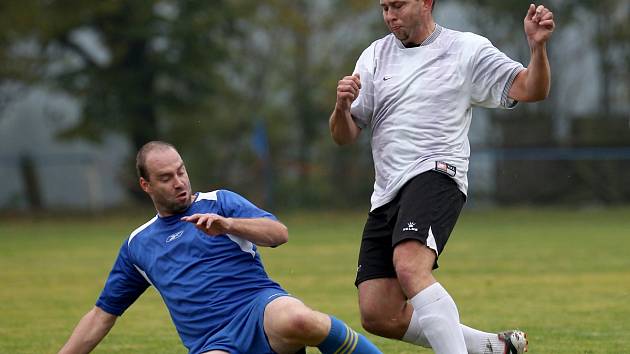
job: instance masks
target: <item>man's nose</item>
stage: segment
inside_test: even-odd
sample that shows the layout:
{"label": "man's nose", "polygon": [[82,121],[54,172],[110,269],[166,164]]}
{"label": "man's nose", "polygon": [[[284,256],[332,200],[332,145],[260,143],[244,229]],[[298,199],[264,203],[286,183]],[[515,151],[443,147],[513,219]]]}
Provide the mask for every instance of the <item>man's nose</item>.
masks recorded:
{"label": "man's nose", "polygon": [[392,21],[396,19],[395,13],[393,11],[389,10],[387,11],[385,11],[385,20],[388,22]]}
{"label": "man's nose", "polygon": [[176,188],[184,185],[184,182],[182,178],[178,176],[177,175],[174,179],[174,185]]}

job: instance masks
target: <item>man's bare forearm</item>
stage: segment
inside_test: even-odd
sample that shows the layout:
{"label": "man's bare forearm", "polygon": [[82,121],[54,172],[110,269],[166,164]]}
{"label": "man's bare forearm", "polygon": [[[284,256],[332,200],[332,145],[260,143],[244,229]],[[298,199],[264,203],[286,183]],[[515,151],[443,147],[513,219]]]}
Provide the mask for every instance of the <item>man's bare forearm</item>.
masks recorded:
{"label": "man's bare forearm", "polygon": [[95,306],[93,309],[83,316],[73,331],[69,339],[59,352],[59,354],[82,354],[91,352],[106,335],[115,323],[117,317],[106,312]]}
{"label": "man's bare forearm", "polygon": [[241,237],[257,245],[264,246],[277,246],[287,242],[288,240],[288,231],[285,225],[277,221],[265,218],[258,218],[246,219],[232,218],[231,226],[227,233]]}
{"label": "man's bare forearm", "polygon": [[329,120],[329,126],[332,137],[336,144],[341,145],[352,143],[356,140],[361,130],[354,122],[349,111],[341,109],[337,106],[336,106]]}

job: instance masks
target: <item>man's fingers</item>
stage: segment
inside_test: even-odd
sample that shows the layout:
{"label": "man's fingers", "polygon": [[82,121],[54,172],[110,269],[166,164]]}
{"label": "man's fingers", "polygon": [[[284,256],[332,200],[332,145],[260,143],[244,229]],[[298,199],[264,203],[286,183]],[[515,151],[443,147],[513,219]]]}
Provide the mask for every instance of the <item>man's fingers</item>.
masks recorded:
{"label": "man's fingers", "polygon": [[194,215],[186,216],[182,217],[181,220],[184,221],[191,222],[195,222],[200,216],[200,214],[192,214]]}
{"label": "man's fingers", "polygon": [[352,89],[353,92],[356,93],[360,90],[360,84],[356,83],[357,82],[352,81],[350,85]]}
{"label": "man's fingers", "polygon": [[347,92],[341,91],[343,92],[339,92],[337,96],[338,96],[339,99],[354,99],[355,95],[353,92]]}
{"label": "man's fingers", "polygon": [[360,89],[359,85],[355,81],[343,79],[339,83],[337,90],[337,94],[338,98],[343,99],[350,99],[352,100],[356,98]]}
{"label": "man's fingers", "polygon": [[214,214],[194,214],[190,216],[186,216],[181,218],[182,221],[186,221],[195,224],[196,228],[204,232],[213,235],[214,231],[210,231],[215,221],[221,217]]}
{"label": "man's fingers", "polygon": [[541,20],[545,13],[549,12],[550,11],[543,6],[544,5],[540,5],[536,8],[534,16],[532,17],[532,21],[537,22],[538,22]]}
{"label": "man's fingers", "polygon": [[350,96],[355,97],[358,95],[359,89],[354,83],[347,83],[345,84],[340,84],[337,91],[338,96],[345,96],[352,95]]}
{"label": "man's fingers", "polygon": [[541,20],[542,21],[550,20],[554,18],[553,13],[551,11],[547,10],[542,17]]}
{"label": "man's fingers", "polygon": [[526,17],[527,20],[532,20],[533,17],[536,11],[536,8],[534,4],[532,4],[534,3],[530,4]]}
{"label": "man's fingers", "polygon": [[341,80],[339,82],[340,85],[349,85],[357,89],[358,91],[361,87],[361,83],[357,73],[355,76],[347,76],[345,77]]}
{"label": "man's fingers", "polygon": [[555,24],[553,20],[547,20],[539,22],[539,25],[546,28],[550,30],[552,30],[555,28]]}
{"label": "man's fingers", "polygon": [[358,86],[359,90],[361,87],[360,75],[358,72],[356,73],[352,76],[353,80]]}
{"label": "man's fingers", "polygon": [[542,18],[549,10],[544,7],[543,5],[539,5],[537,6],[531,3],[527,13],[526,18],[528,20],[536,22],[539,22]]}
{"label": "man's fingers", "polygon": [[358,96],[361,88],[360,76],[357,72],[351,76],[346,76],[339,80],[337,88],[337,101],[343,109],[347,109],[351,104]]}

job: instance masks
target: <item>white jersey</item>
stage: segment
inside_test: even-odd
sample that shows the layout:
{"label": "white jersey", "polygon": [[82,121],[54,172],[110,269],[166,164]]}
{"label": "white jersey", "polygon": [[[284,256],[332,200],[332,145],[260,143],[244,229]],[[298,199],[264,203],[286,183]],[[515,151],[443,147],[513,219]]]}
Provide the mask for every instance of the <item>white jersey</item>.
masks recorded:
{"label": "white jersey", "polygon": [[360,74],[362,86],[358,98],[352,103],[351,112],[354,120],[360,128],[371,127],[371,144],[375,170],[374,191],[371,198],[371,210],[390,202],[406,182],[420,173],[434,169],[450,175],[463,193],[467,193],[467,175],[470,152],[468,137],[473,105],[492,108],[498,107],[511,108],[517,103],[508,98],[508,93],[517,74],[523,69],[523,65],[512,60],[492,45],[488,39],[475,34],[455,31],[437,25],[433,34],[418,47],[406,48],[392,33],[374,42],[362,53],[357,62],[355,72]]}

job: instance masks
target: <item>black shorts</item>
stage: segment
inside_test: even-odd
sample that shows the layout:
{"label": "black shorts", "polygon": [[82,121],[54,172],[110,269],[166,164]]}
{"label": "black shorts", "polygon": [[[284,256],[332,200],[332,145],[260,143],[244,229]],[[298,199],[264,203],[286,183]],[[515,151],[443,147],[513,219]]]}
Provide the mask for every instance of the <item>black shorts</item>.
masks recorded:
{"label": "black shorts", "polygon": [[[459,190],[455,181],[445,174],[434,171],[427,171],[416,176],[406,183],[392,201],[370,212],[364,228],[358,262],[356,285],[366,280],[380,278],[395,278],[396,274],[393,263],[393,252],[396,245],[405,240],[414,239],[419,241],[436,251],[437,255],[441,254],[458,218],[466,199],[465,195]],[[438,267],[437,258],[433,269]]]}

